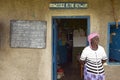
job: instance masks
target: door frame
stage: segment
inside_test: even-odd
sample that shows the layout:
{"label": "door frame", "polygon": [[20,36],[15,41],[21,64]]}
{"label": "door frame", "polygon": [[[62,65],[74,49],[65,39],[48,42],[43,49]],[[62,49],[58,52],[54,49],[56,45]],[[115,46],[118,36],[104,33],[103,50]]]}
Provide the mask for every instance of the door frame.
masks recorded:
{"label": "door frame", "polygon": [[55,40],[54,41],[55,37],[56,34],[55,33],[57,32],[53,32],[54,31],[55,31],[55,27],[57,26],[54,26],[58,24],[55,22],[55,19],[87,19],[87,36],[90,32],[90,16],[52,16],[52,21],[50,22],[52,22],[52,80],[57,80],[57,70],[56,57],[56,46],[55,48],[56,44],[55,43],[57,42],[54,42]]}

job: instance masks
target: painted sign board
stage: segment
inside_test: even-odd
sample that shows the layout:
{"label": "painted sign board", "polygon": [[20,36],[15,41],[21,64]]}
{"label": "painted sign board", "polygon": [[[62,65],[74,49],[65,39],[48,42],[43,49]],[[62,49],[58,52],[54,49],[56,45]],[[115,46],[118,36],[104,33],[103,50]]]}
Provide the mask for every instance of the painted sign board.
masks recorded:
{"label": "painted sign board", "polygon": [[11,47],[22,48],[45,48],[46,44],[46,28],[47,22],[45,21],[29,20],[11,20],[10,25],[10,33]]}
{"label": "painted sign board", "polygon": [[49,8],[52,9],[87,9],[88,7],[88,3],[86,2],[52,2],[49,4]]}

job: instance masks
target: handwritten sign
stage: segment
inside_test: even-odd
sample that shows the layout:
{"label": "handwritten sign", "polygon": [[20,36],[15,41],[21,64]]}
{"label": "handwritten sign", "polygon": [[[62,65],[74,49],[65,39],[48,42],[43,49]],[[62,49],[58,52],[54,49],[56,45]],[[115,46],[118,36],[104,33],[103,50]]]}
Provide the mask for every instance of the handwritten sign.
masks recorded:
{"label": "handwritten sign", "polygon": [[83,9],[88,8],[88,4],[85,2],[52,2],[49,4],[49,8],[52,9]]}
{"label": "handwritten sign", "polygon": [[11,47],[15,47],[30,48],[45,48],[46,42],[46,22],[44,21],[31,21],[33,20],[27,21],[12,20],[11,23],[10,27],[10,31],[11,37],[10,35],[11,41]]}

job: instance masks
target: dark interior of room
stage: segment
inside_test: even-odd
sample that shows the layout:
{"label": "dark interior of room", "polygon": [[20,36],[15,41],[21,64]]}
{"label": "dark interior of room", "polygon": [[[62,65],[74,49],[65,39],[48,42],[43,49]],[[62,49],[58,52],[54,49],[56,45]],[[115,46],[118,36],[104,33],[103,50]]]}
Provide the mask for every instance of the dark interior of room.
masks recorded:
{"label": "dark interior of room", "polygon": [[78,62],[77,57],[84,47],[74,47],[73,44],[73,39],[74,35],[73,34],[74,30],[78,30],[78,32],[80,28],[84,30],[85,34],[83,35],[86,36],[87,34],[87,19],[57,19],[56,22],[57,20],[58,34],[58,44],[57,48],[58,46],[57,57],[57,70],[58,68],[57,72],[60,68],[64,73],[64,75],[61,80],[79,80],[84,77],[82,76],[81,72],[82,72],[80,67],[80,63]]}

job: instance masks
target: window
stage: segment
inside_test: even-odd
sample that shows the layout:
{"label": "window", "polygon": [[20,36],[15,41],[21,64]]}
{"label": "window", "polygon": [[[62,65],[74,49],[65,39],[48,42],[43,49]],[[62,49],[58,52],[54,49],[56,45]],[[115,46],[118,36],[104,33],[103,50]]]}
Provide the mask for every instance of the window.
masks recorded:
{"label": "window", "polygon": [[108,41],[108,51],[109,53],[108,58],[108,62],[111,64],[120,64],[120,23],[117,28],[115,24],[116,23],[110,23],[108,27],[109,31],[108,32],[108,38],[109,36]]}

